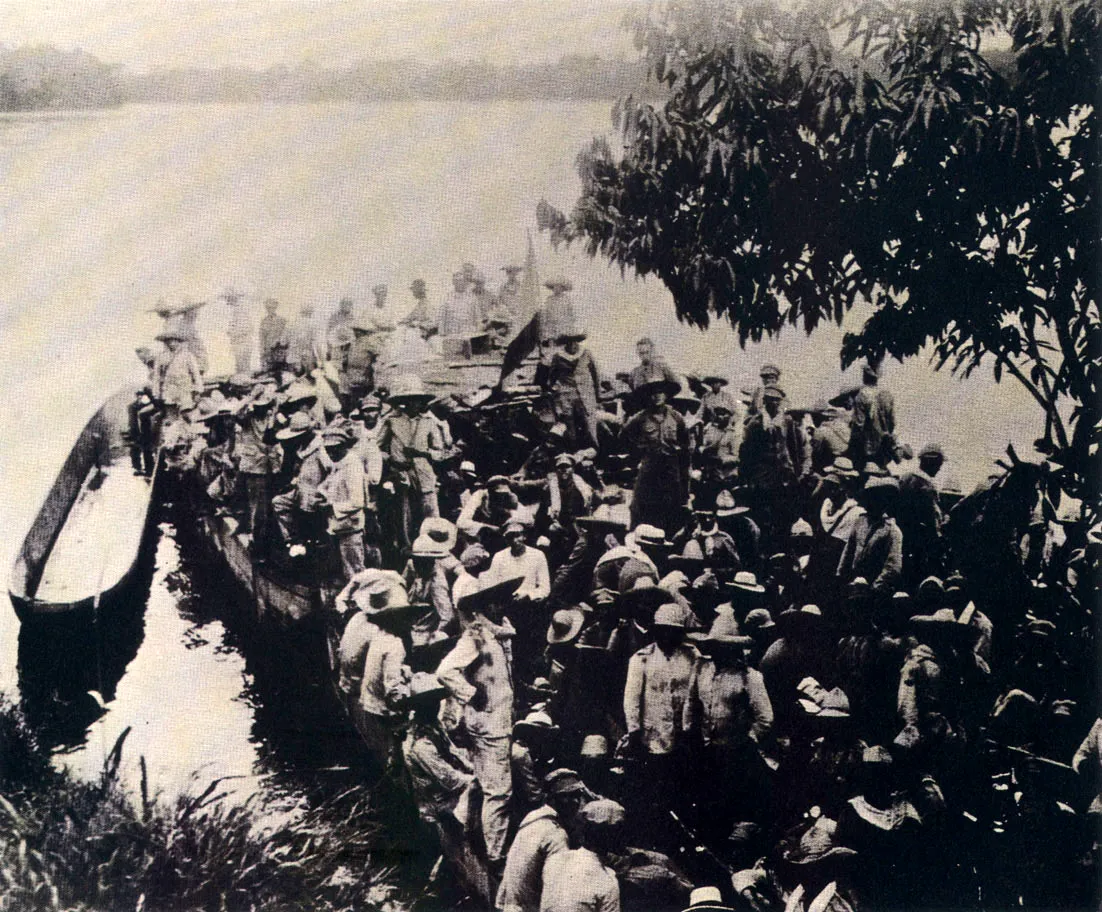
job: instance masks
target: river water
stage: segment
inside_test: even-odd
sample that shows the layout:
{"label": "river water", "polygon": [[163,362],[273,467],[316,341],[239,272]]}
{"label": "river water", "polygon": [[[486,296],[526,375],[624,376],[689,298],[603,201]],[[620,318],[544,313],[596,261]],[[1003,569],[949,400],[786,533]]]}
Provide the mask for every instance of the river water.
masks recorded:
{"label": "river water", "polygon": [[[451,272],[461,261],[475,262],[497,283],[503,263],[522,260],[541,196],[567,211],[580,189],[572,162],[584,142],[609,128],[609,104],[527,103],[138,106],[85,114],[0,117],[0,215],[5,251],[0,268],[0,582],[75,436],[107,392],[142,375],[132,349],[155,335],[159,320],[145,311],[163,297],[211,297],[230,284],[259,300],[272,295],[293,308],[308,299],[327,311],[344,294],[364,302],[375,283],[388,282],[396,311],[409,306],[408,282],[422,276],[435,303],[446,293]],[[258,789],[294,803],[312,780],[338,774],[349,757],[330,719],[309,712],[313,694],[269,687],[232,626],[233,591],[188,561],[167,514],[159,526],[149,591],[135,652],[116,688],[106,688],[106,711],[86,729],[79,723],[61,760],[82,774],[94,776],[121,730],[132,727],[122,770],[134,782],[138,756],[146,756],[152,787],[169,796],[230,775],[241,795]],[[728,330],[701,332],[677,324],[668,295],[659,283],[636,281],[576,250],[553,252],[538,234],[534,239],[542,273],[562,272],[573,278],[577,303],[599,363],[607,372],[631,367],[635,339],[650,334],[674,367],[719,371],[750,383],[765,359],[782,364],[790,400],[805,403],[842,388],[837,354],[842,330],[828,327],[809,339],[796,331],[742,352]],[[1037,431],[1036,410],[1024,394],[982,372],[960,382],[918,360],[887,366],[883,383],[895,392],[902,439],[916,446],[938,439],[950,454],[945,475],[966,488],[983,478],[1010,441],[1025,453]],[[17,619],[0,609],[0,692],[17,696]],[[230,367],[220,303],[200,312],[215,372]]]}

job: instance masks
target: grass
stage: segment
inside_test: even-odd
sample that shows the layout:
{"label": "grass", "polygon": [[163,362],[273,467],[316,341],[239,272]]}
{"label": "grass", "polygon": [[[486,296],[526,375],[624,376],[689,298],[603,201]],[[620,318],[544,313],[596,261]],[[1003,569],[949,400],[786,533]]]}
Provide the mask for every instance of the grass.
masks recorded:
{"label": "grass", "polygon": [[127,732],[118,739],[97,781],[85,782],[55,768],[15,706],[0,701],[0,910],[101,910],[105,912],[158,910],[321,910],[371,910],[401,912],[410,905],[388,881],[393,873],[372,863],[372,853],[380,839],[379,824],[373,819],[367,790],[357,787],[287,820],[266,827],[256,802],[226,803],[221,780],[212,781],[202,793],[168,802],[150,797],[143,758],[141,795],[131,798],[119,784],[117,775]]}

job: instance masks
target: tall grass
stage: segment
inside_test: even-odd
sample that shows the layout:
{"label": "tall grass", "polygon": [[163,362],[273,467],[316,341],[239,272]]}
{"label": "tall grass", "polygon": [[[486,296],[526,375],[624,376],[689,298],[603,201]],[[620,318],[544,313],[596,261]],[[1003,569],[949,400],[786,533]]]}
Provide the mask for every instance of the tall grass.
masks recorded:
{"label": "tall grass", "polygon": [[267,826],[256,802],[228,803],[217,779],[199,794],[166,802],[150,797],[143,757],[141,795],[133,801],[117,782],[126,732],[117,740],[98,781],[84,782],[55,769],[14,706],[0,701],[0,910],[137,910],[323,910],[373,910],[399,912],[409,906],[387,880],[393,873],[372,863],[372,852],[381,837],[364,788],[351,789],[290,819]]}

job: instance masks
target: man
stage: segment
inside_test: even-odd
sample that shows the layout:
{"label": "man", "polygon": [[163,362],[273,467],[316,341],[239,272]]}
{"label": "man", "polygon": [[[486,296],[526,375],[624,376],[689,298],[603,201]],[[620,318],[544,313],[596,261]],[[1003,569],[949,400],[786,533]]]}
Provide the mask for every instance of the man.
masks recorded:
{"label": "man", "polygon": [[328,357],[327,345],[325,335],[316,319],[314,306],[310,303],[303,303],[297,318],[290,328],[288,334],[288,361],[294,371],[300,375],[307,374],[321,365]]}
{"label": "man", "polygon": [[467,340],[481,330],[482,320],[478,302],[470,291],[470,283],[462,271],[457,271],[452,276],[453,290],[445,299],[440,308],[437,319],[437,328],[440,336],[457,338]]}
{"label": "man", "polygon": [[[543,285],[552,292],[541,307],[539,323],[541,350],[553,352],[555,342],[562,334],[572,332],[576,323],[574,303],[569,293],[573,287],[569,279],[559,276],[548,279]],[[551,355],[548,353],[547,361],[549,365]]]}
{"label": "man", "polygon": [[308,541],[319,541],[325,529],[323,510],[324,500],[319,490],[323,481],[333,469],[333,463],[328,454],[322,435],[318,434],[300,452],[300,465],[289,490],[272,498],[272,507],[284,541],[293,557],[304,553],[304,543]]}
{"label": "man", "polygon": [[478,310],[482,320],[485,320],[493,307],[493,297],[486,287],[486,278],[482,272],[475,269],[469,278],[471,285],[471,293],[478,305]]}
{"label": "man", "polygon": [[329,511],[327,532],[333,538],[340,556],[343,576],[346,582],[364,568],[364,545],[363,534],[365,526],[366,484],[362,459],[355,451],[356,437],[347,419],[338,419],[321,433],[326,453],[334,468],[318,487],[318,494]]}
{"label": "man", "polygon": [[[576,519],[588,515],[593,499],[593,491],[589,484],[574,471],[575,458],[566,452],[557,456],[554,463],[554,472],[548,480],[547,499],[544,508],[550,527],[548,531],[556,555],[565,557],[578,537],[574,524]],[[562,561],[556,560],[556,565]]]}
{"label": "man", "polygon": [[456,543],[456,529],[448,520],[428,516],[422,523],[419,535],[412,545],[411,556],[403,572],[403,579],[411,599],[432,606],[438,618],[437,628],[450,633],[456,625],[451,594],[451,590],[459,563],[451,553]]}
{"label": "man", "polygon": [[506,275],[506,279],[499,288],[496,300],[498,308],[507,313],[515,324],[521,322],[524,316],[522,312],[522,303],[520,298],[521,284],[518,277],[523,271],[523,267],[515,265],[508,265],[502,268]]}
{"label": "man", "polygon": [[509,740],[512,731],[514,699],[511,642],[516,631],[505,617],[505,607],[521,582],[518,578],[484,588],[459,600],[457,608],[464,631],[453,649],[441,662],[436,674],[452,698],[442,712],[442,721],[450,732],[462,726],[468,740],[471,763],[483,793],[482,826],[490,867],[499,871],[504,865],[512,787]]}
{"label": "man", "polygon": [[272,488],[273,478],[281,469],[282,449],[276,437],[277,432],[274,417],[274,400],[267,387],[261,386],[256,388],[251,400],[244,408],[245,416],[238,425],[234,448],[238,471],[244,478],[249,510],[241,529],[252,534],[252,554],[259,559],[265,558],[269,531]]}
{"label": "man", "polygon": [[548,858],[569,849],[568,828],[572,828],[577,811],[592,798],[592,794],[573,770],[559,769],[547,775],[544,785],[546,803],[527,814],[521,821],[507,856],[500,886],[495,901],[495,908],[501,912],[538,912],[543,885],[543,870]]}
{"label": "man", "polygon": [[135,397],[128,406],[128,440],[134,474],[152,476],[155,462],[154,443],[155,443],[154,424],[156,409],[153,400],[157,359],[153,350],[147,346],[141,346],[135,349],[135,353],[147,370],[147,383],[135,393]]}
{"label": "man", "polygon": [[842,410],[827,403],[811,412],[814,425],[811,443],[811,470],[822,475],[835,460],[849,453],[850,425]]}
{"label": "man", "polygon": [[790,415],[780,410],[786,395],[778,386],[769,385],[761,393],[762,408],[748,419],[740,452],[740,477],[749,489],[755,510],[760,515],[767,538],[776,541],[783,530],[789,528],[793,519],[792,489],[805,470],[801,432]]}
{"label": "man", "polygon": [[408,548],[412,541],[413,533],[425,517],[439,517],[437,493],[438,482],[434,464],[443,460],[445,447],[437,419],[426,411],[433,396],[425,391],[421,378],[415,375],[402,375],[395,379],[388,400],[395,410],[384,419],[379,439],[379,447],[388,461],[387,467],[397,500],[398,514],[394,518],[398,539],[403,548]]}
{"label": "man", "polygon": [[199,310],[207,303],[186,300],[182,306],[176,311],[179,329],[184,337],[186,347],[190,349],[194,355],[202,373],[206,374],[209,367],[209,361],[206,347],[199,332],[197,323]]}
{"label": "man", "polygon": [[601,798],[584,805],[578,813],[577,841],[580,847],[551,855],[544,867],[544,883],[538,912],[620,912],[620,887],[615,873],[607,863],[610,857],[623,851],[624,808],[616,802]]}
{"label": "man", "polygon": [[374,337],[379,331],[375,321],[367,317],[359,317],[351,322],[352,341],[346,352],[339,382],[339,388],[345,410],[350,412],[352,405],[374,390],[376,353]]}
{"label": "man", "polygon": [[733,412],[734,397],[724,388],[728,386],[729,381],[724,377],[716,375],[707,375],[700,381],[706,388],[701,397],[701,404],[702,420],[706,422],[714,420],[714,405],[718,400],[723,400],[725,405],[731,404]]}
{"label": "man", "polygon": [[231,311],[226,327],[235,363],[235,372],[239,374],[249,374],[252,369],[252,350],[253,332],[252,323],[248,310],[243,304],[243,295],[235,290],[229,288],[221,297]]}
{"label": "man", "polygon": [[655,613],[651,629],[653,642],[634,653],[629,660],[623,702],[623,709],[626,727],[625,748],[626,755],[641,761],[633,791],[639,803],[638,812],[645,822],[642,827],[658,848],[670,838],[669,823],[662,813],[678,799],[679,767],[688,744],[685,726],[685,702],[689,694],[691,681],[700,655],[694,647],[683,642],[685,630],[684,612],[674,604],[663,604]]}
{"label": "man", "polygon": [[492,543],[495,538],[500,541],[500,533],[505,524],[521,510],[518,497],[512,490],[510,479],[502,475],[495,475],[487,480],[485,487],[475,489],[462,508],[456,524],[459,531],[472,540],[483,540],[488,534]]}
{"label": "man", "polygon": [[648,404],[624,425],[622,436],[627,445],[641,456],[631,507],[632,525],[648,524],[667,529],[678,529],[688,494],[689,442],[684,420],[666,401],[680,389],[679,384],[670,380],[658,379],[639,385],[638,392]]}
{"label": "man", "polygon": [[261,321],[258,334],[261,363],[261,370],[265,372],[273,370],[275,363],[275,349],[277,344],[284,341],[287,324],[285,319],[278,312],[280,306],[278,301],[272,297],[264,301],[266,315]]}
{"label": "man", "polygon": [[699,808],[714,825],[706,828],[717,838],[726,839],[733,821],[743,819],[760,819],[769,806],[765,797],[770,777],[758,749],[771,730],[773,712],[761,673],[747,665],[745,651],[754,644],[750,637],[741,635],[733,615],[721,614],[716,617],[701,647],[710,656],[697,664],[684,706],[683,728],[697,738],[701,748]]}
{"label": "man", "polygon": [[636,351],[640,362],[631,372],[627,379],[628,385],[633,392],[641,392],[641,388],[648,383],[658,380],[662,380],[675,385],[680,392],[680,385],[675,374],[662,359],[655,354],[654,342],[648,337],[643,337],[636,344]]}
{"label": "man", "polygon": [[894,400],[890,392],[879,386],[879,372],[872,364],[865,364],[862,371],[863,385],[855,397],[850,421],[851,425],[850,456],[855,465],[861,466],[870,461],[884,468],[895,458],[895,431]]}
{"label": "man", "polygon": [[507,523],[503,532],[508,547],[494,555],[489,571],[489,579],[495,583],[520,577],[521,583],[516,593],[517,598],[535,602],[546,600],[550,590],[549,570],[546,557],[541,550],[526,544],[527,528],[523,523],[514,520]]}
{"label": "man", "polygon": [[423,279],[418,278],[412,282],[409,289],[416,303],[413,308],[402,321],[404,323],[424,331],[431,328],[435,331],[435,320],[428,302],[426,285]]}
{"label": "man", "polygon": [[165,345],[165,350],[156,357],[153,369],[153,398],[165,408],[166,422],[178,420],[183,412],[193,409],[203,389],[203,375],[195,355],[186,345],[186,339],[179,330],[167,329],[156,337]]}
{"label": "man", "polygon": [[387,285],[383,283],[374,285],[371,291],[374,297],[374,307],[379,311],[385,311],[388,289]]}
{"label": "man", "polygon": [[352,332],[351,325],[354,318],[352,298],[345,297],[339,301],[337,310],[328,320],[326,329],[328,346],[331,352],[337,352],[352,342]]}
{"label": "man", "polygon": [[879,478],[868,478],[862,493],[866,514],[857,520],[841,557],[838,574],[842,582],[847,583],[858,577],[868,580],[875,598],[880,601],[890,598],[898,587],[902,569],[903,535],[894,518],[898,504],[899,484],[895,477]]}
{"label": "man", "polygon": [[711,420],[704,428],[701,435],[700,458],[703,486],[704,490],[698,495],[701,503],[710,503],[719,491],[730,487],[737,476],[743,432],[742,423],[733,421],[736,409],[733,397],[725,391],[721,390],[711,397],[708,409]]}
{"label": "man", "polygon": [[761,367],[759,374],[762,383],[753,389],[746,414],[748,419],[761,412],[764,406],[765,390],[769,387],[778,387],[782,370],[773,363],[767,363]]}
{"label": "man", "polygon": [[945,457],[942,448],[935,444],[928,444],[919,452],[918,469],[906,474],[900,479],[898,522],[903,535],[903,569],[905,579],[910,586],[931,575],[939,575],[944,572],[944,556],[941,541],[943,517],[939,502],[936,478],[944,463]]}
{"label": "man", "polygon": [[406,720],[408,709],[404,702],[410,693],[411,671],[407,663],[407,641],[411,624],[424,607],[410,602],[403,587],[396,582],[368,592],[369,607],[365,613],[368,620],[378,628],[371,638],[366,653],[359,696],[359,726],[383,757],[392,755],[396,730]]}
{"label": "man", "polygon": [[572,326],[563,331],[555,340],[562,349],[553,355],[550,366],[548,382],[552,394],[556,418],[567,426],[567,439],[576,450],[585,447],[598,447],[597,424],[597,391],[600,381],[599,373],[592,355],[582,344],[588,336]]}

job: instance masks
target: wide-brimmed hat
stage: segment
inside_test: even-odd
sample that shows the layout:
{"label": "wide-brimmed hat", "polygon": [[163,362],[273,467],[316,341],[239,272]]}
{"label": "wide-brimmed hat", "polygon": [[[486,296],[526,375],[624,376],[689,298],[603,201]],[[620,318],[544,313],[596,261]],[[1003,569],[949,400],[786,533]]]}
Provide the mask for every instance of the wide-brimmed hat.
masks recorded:
{"label": "wide-brimmed hat", "polygon": [[391,385],[388,399],[392,402],[409,401],[419,401],[428,402],[434,398],[434,394],[426,392],[423,381],[420,376],[413,374],[405,374],[396,377]]}
{"label": "wide-brimmed hat", "polygon": [[919,459],[936,457],[945,460],[945,455],[943,448],[939,445],[935,443],[928,443],[921,448],[918,454]]}
{"label": "wide-brimmed hat", "polygon": [[724,489],[719,492],[716,497],[715,510],[716,517],[724,517],[736,515],[741,515],[749,512],[749,508],[743,505],[737,505],[734,496],[731,491]]}
{"label": "wide-brimmed hat", "polygon": [[511,488],[511,481],[507,476],[501,475],[496,475],[489,478],[486,483],[486,488],[491,490],[500,487]]}
{"label": "wide-brimmed hat", "polygon": [[553,291],[557,290],[568,291],[573,290],[573,285],[570,280],[561,275],[559,276],[553,276],[549,278],[542,284]]}
{"label": "wide-brimmed hat", "polygon": [[565,644],[573,641],[579,635],[585,620],[585,614],[580,608],[569,608],[556,611],[552,617],[546,633],[546,640],[549,645]]}
{"label": "wide-brimmed hat", "polygon": [[762,394],[762,399],[769,399],[784,400],[786,396],[785,392],[779,386],[771,384],[764,387]]}
{"label": "wide-brimmed hat", "polygon": [[276,438],[280,440],[288,440],[309,434],[314,431],[314,424],[310,416],[304,412],[296,412],[291,417],[287,425],[276,433]]}
{"label": "wide-brimmed hat", "polygon": [[466,612],[476,613],[489,606],[508,602],[524,582],[525,577],[520,576],[486,586],[460,598],[456,607]]}
{"label": "wide-brimmed hat", "polygon": [[184,333],[175,329],[167,328],[157,334],[155,338],[157,341],[166,342],[171,340],[182,341],[186,341],[187,337]]}
{"label": "wide-brimmed hat", "polygon": [[418,536],[412,547],[412,556],[442,557],[449,553],[455,546],[457,539],[457,530],[453,523],[445,519],[437,517],[426,517],[422,522]]}
{"label": "wide-brimmed hat", "polygon": [[615,520],[591,515],[577,518],[575,524],[595,534],[600,535],[611,533],[623,533],[627,527],[625,522]]}
{"label": "wide-brimmed hat", "polygon": [[587,338],[587,334],[582,330],[575,326],[567,326],[560,332],[556,338],[556,342],[560,344],[564,342],[574,340],[583,341]]}
{"label": "wide-brimmed hat", "polygon": [[578,773],[573,770],[565,768],[558,768],[546,774],[544,781],[545,790],[547,794],[557,796],[580,793],[585,794],[592,794]]}
{"label": "wide-brimmed hat", "polygon": [[625,810],[622,805],[609,799],[603,798],[588,802],[578,812],[578,820],[589,827],[614,827],[623,825],[625,818]]}
{"label": "wide-brimmed hat", "polygon": [[410,708],[437,704],[449,693],[447,689],[439,680],[436,674],[428,672],[419,671],[412,674],[410,682],[410,692],[403,702]]}
{"label": "wide-brimmed hat", "polygon": [[673,597],[670,593],[658,586],[653,577],[643,576],[635,580],[631,588],[619,595],[619,604],[624,615],[636,620],[645,620],[647,626],[652,622],[653,614],[657,609],[674,601]]}
{"label": "wide-brimmed hat", "polygon": [[887,469],[873,461],[869,460],[863,466],[861,473],[865,475],[869,481],[876,479],[887,479],[891,477]]}
{"label": "wide-brimmed hat", "polygon": [[702,402],[698,397],[689,392],[682,391],[670,397],[671,404],[683,407],[694,414],[700,409]]}
{"label": "wide-brimmed hat", "polygon": [[631,540],[630,544],[660,548],[672,547],[672,543],[667,540],[665,530],[649,524],[639,524],[630,532]]}
{"label": "wide-brimmed hat", "polygon": [[819,607],[813,604],[807,604],[798,609],[792,608],[781,612],[776,619],[777,626],[782,635],[786,637],[811,632],[817,632],[824,629],[825,621]]}
{"label": "wide-brimmed hat", "polygon": [[865,493],[873,493],[879,496],[891,496],[899,493],[899,480],[887,474],[882,476],[871,476],[867,478],[864,487]]}
{"label": "wide-brimmed hat", "polygon": [[856,856],[857,852],[850,848],[840,845],[835,838],[838,822],[821,815],[801,837],[798,844],[784,852],[783,859],[793,865],[808,865],[834,858],[836,859]]}
{"label": "wide-brimmed hat", "polygon": [[801,707],[808,715],[824,719],[848,719],[850,715],[850,705],[849,698],[841,688],[837,687],[827,690],[814,677],[806,677],[798,685],[796,690],[803,695],[797,700]]}
{"label": "wide-brimmed hat", "polygon": [[773,620],[771,614],[768,609],[762,608],[755,608],[748,612],[744,618],[741,627],[748,634],[752,636],[756,633],[761,634],[767,634],[775,629],[777,625]]}
{"label": "wide-brimmed hat", "polygon": [[724,389],[710,399],[709,406],[713,413],[721,411],[725,411],[733,415],[737,412],[737,405],[733,396]]}
{"label": "wide-brimmed hat", "polygon": [[811,525],[805,520],[801,518],[794,523],[790,530],[790,538],[810,538],[814,536],[814,531]]}
{"label": "wide-brimmed hat", "polygon": [[979,638],[981,631],[970,623],[963,612],[959,618],[951,608],[942,608],[929,615],[913,615],[908,622],[917,635],[935,638],[946,638],[963,645],[969,645]]}
{"label": "wide-brimmed hat", "polygon": [[739,625],[732,612],[722,611],[717,614],[705,636],[699,640],[705,647],[731,648],[745,648],[753,645],[753,639],[741,632]]}
{"label": "wide-brimmed hat", "polygon": [[652,627],[663,627],[684,629],[686,625],[685,610],[673,602],[672,598],[658,607],[652,622]]}
{"label": "wide-brimmed hat", "polygon": [[721,891],[717,887],[711,886],[694,888],[690,894],[689,905],[683,912],[733,912],[732,907],[723,903]]}
{"label": "wide-brimmed hat", "polygon": [[558,732],[559,728],[547,713],[536,710],[528,713],[526,717],[517,721],[514,725],[513,732],[515,736],[532,736],[541,737]]}
{"label": "wide-brimmed hat", "polygon": [[713,374],[711,375],[707,375],[702,378],[702,382],[709,385],[716,383],[725,386],[729,384],[728,378],[718,375]]}
{"label": "wide-brimmed hat", "polygon": [[852,461],[849,457],[839,456],[834,459],[832,464],[824,471],[828,474],[832,474],[842,477],[857,477],[859,474],[855,468]]}
{"label": "wide-brimmed hat", "polygon": [[654,392],[661,391],[666,393],[667,397],[671,399],[679,394],[681,390],[681,384],[672,379],[664,377],[656,377],[656,378],[648,380],[641,384],[635,391],[638,396],[646,396],[650,395]]}
{"label": "wide-brimmed hat", "polygon": [[322,432],[322,441],[327,446],[337,446],[355,442],[356,438],[355,432],[349,421],[342,416],[337,416]]}
{"label": "wide-brimmed hat", "polygon": [[774,364],[770,363],[767,363],[762,365],[759,371],[759,376],[772,375],[780,376],[782,372],[780,368]]}
{"label": "wide-brimmed hat", "polygon": [[725,584],[730,589],[755,594],[761,594],[765,592],[765,587],[760,584],[755,574],[751,571],[738,571],[733,578]]}

